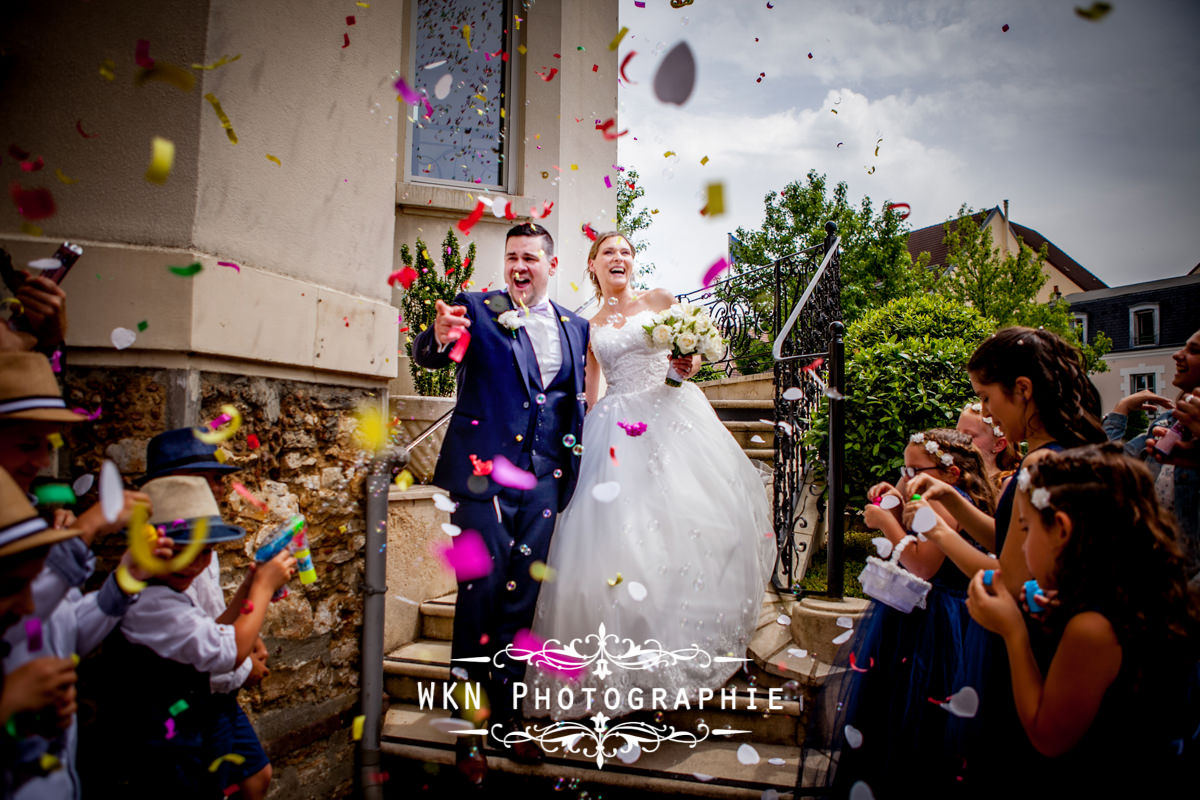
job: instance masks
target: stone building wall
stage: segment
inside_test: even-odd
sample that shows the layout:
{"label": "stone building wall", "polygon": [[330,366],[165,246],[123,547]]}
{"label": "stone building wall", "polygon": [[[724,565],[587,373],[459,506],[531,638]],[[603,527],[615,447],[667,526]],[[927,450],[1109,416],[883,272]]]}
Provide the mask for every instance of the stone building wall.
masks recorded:
{"label": "stone building wall", "polygon": [[[358,714],[364,535],[364,462],[353,442],[355,406],[371,399],[369,391],[308,383],[180,370],[68,368],[65,382],[68,405],[103,410],[102,417],[73,431],[59,469],[72,477],[98,470],[104,458],[111,458],[129,478],[143,472],[145,444],[154,434],[185,423],[169,421],[185,406],[198,410],[198,421],[215,419],[224,403],[238,407],[244,419],[241,429],[223,445],[230,463],[244,468],[225,482],[237,481],[270,506],[267,517],[231,489],[220,501],[225,520],[248,529],[247,539],[217,547],[227,598],[237,588],[259,542],[255,533],[298,512],[307,518],[318,582],[306,588],[293,580],[288,597],[272,605],[261,633],[270,653],[270,675],[258,688],[242,691],[242,701],[272,759],[274,770],[272,797],[321,798],[348,795],[354,780],[354,743],[350,735],[351,721]],[[97,543],[101,575],[106,574],[125,545],[121,534]],[[256,435],[260,446],[251,450],[246,435]]]}

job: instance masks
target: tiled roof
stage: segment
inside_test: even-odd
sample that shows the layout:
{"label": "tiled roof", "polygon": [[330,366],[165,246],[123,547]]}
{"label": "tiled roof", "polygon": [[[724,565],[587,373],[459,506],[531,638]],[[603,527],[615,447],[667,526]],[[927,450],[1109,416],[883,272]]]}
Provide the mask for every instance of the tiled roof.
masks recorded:
{"label": "tiled roof", "polygon": [[[1009,222],[1013,232],[1035,251],[1039,250],[1043,242],[1047,243],[1047,261],[1085,291],[1106,288],[1106,284],[1035,230],[1014,222]],[[910,233],[907,246],[914,260],[920,252],[930,252],[930,268],[944,265],[947,249],[943,242],[945,231],[942,223],[915,230]],[[978,225],[984,225],[993,213],[1001,213],[996,209],[977,212],[970,217]],[[957,220],[950,223],[952,228],[961,222]]]}

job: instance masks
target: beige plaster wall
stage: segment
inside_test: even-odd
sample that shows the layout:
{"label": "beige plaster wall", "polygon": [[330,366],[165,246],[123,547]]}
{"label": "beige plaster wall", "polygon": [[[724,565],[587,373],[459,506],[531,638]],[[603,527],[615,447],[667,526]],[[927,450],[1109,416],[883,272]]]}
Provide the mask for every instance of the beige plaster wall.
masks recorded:
{"label": "beige plaster wall", "polygon": [[[1054,296],[1055,286],[1062,295],[1083,291],[1083,287],[1080,286],[1048,262],[1042,261],[1042,267],[1047,279],[1038,293],[1037,302],[1046,302]],[[993,242],[1002,257],[1019,252],[1020,242],[1002,214],[995,214],[989,224],[992,234]]]}

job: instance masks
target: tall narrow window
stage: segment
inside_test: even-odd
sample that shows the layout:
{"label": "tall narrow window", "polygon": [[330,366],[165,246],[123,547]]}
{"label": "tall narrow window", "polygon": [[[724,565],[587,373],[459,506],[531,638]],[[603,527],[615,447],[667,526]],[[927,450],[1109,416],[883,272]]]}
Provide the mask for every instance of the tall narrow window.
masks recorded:
{"label": "tall narrow window", "polygon": [[1088,337],[1088,318],[1086,313],[1073,313],[1071,317],[1070,324],[1071,329],[1077,332],[1082,342],[1087,345]]}
{"label": "tall narrow window", "polygon": [[409,106],[410,124],[408,178],[417,182],[467,184],[474,187],[507,188],[506,168],[511,44],[509,3],[504,0],[418,0],[415,4],[413,86],[425,98],[419,108]]}
{"label": "tall narrow window", "polygon": [[1157,390],[1155,373],[1139,373],[1130,375],[1130,394],[1145,390],[1152,392],[1156,392]]}
{"label": "tall narrow window", "polygon": [[1146,304],[1130,308],[1130,341],[1132,347],[1144,347],[1157,345],[1159,333],[1158,310],[1158,304]]}

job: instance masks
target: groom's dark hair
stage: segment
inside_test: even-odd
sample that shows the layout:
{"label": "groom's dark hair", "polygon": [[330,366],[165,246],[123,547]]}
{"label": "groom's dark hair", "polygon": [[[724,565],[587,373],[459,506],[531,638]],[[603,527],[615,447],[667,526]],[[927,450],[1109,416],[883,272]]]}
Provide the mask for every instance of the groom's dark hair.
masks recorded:
{"label": "groom's dark hair", "polygon": [[510,228],[506,235],[506,244],[508,239],[515,237],[538,236],[542,237],[543,241],[543,248],[546,258],[548,259],[554,256],[554,243],[551,234],[541,225],[531,222],[525,222]]}

